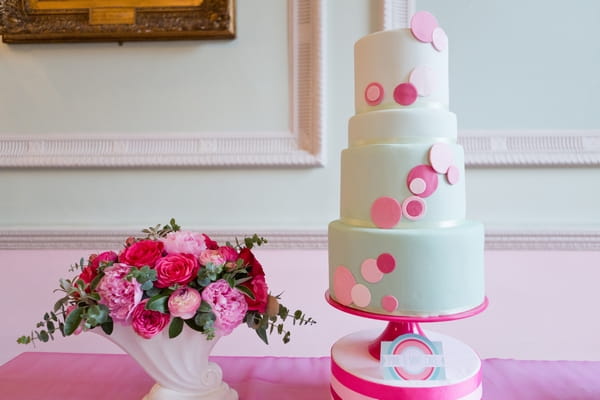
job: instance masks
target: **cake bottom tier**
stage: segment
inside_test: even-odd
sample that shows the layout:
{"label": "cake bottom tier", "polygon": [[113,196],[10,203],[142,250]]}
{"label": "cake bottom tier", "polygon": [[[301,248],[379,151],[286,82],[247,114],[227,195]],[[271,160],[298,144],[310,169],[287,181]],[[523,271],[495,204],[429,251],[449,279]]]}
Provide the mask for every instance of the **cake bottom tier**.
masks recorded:
{"label": "cake bottom tier", "polygon": [[337,400],[480,400],[482,396],[481,362],[475,351],[465,344],[451,337],[434,332],[425,332],[428,339],[438,343],[443,350],[444,368],[444,380],[401,380],[385,379],[380,362],[372,357],[367,350],[368,344],[377,337],[378,331],[364,331],[351,334],[339,340],[331,348],[331,398]]}
{"label": "cake bottom tier", "polygon": [[439,316],[459,313],[478,307],[484,300],[484,232],[482,223],[471,221],[464,221],[453,226],[415,229],[381,229],[350,226],[335,220],[329,226],[329,292],[332,299],[345,306],[374,314],[415,317]]}

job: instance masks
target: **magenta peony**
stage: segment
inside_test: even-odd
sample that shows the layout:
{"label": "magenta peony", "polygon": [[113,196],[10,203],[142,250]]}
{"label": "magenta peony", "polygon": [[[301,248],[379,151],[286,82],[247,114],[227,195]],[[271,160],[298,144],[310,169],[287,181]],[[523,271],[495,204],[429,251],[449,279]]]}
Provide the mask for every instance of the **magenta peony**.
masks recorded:
{"label": "magenta peony", "polygon": [[181,287],[173,292],[169,297],[168,302],[168,308],[171,315],[185,319],[190,319],[195,315],[201,303],[201,296],[197,289],[187,287]]}
{"label": "magenta peony", "polygon": [[165,238],[161,239],[165,249],[169,254],[182,253],[191,254],[198,257],[202,251],[207,249],[207,246],[205,242],[205,235],[200,233],[188,231],[177,231],[168,233]]}
{"label": "magenta peony", "polygon": [[134,308],[141,300],[143,292],[139,283],[134,279],[129,280],[124,279],[133,267],[123,264],[117,263],[104,269],[104,275],[95,289],[100,296],[99,302],[107,306],[111,317],[116,321],[125,322]]}
{"label": "magenta peony", "polygon": [[169,324],[170,318],[169,314],[162,313],[158,311],[145,309],[148,298],[137,305],[134,309],[131,316],[131,321],[132,327],[137,334],[145,339],[149,339],[161,332]]}
{"label": "magenta peony", "polygon": [[215,327],[217,334],[224,335],[228,335],[238,326],[242,323],[248,308],[244,295],[236,289],[231,287],[225,280],[221,279],[208,285],[202,292],[202,299],[208,303],[211,307],[213,312],[216,316]]}
{"label": "magenta peony", "polygon": [[186,285],[196,278],[199,267],[198,262],[196,257],[190,254],[171,254],[159,259],[156,263],[155,268],[157,275],[155,286],[159,288],[165,288],[175,284]]}

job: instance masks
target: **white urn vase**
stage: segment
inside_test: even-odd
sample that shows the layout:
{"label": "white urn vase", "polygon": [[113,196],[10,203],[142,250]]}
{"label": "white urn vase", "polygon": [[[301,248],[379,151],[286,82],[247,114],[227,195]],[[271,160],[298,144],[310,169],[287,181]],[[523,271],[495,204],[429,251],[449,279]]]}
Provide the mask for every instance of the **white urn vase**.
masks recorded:
{"label": "white urn vase", "polygon": [[222,379],[222,371],[219,365],[208,360],[210,353],[219,338],[208,340],[205,335],[185,326],[180,335],[174,338],[169,338],[167,329],[150,339],[145,339],[135,333],[131,326],[126,326],[115,323],[112,335],[105,335],[100,328],[92,330],[113,342],[130,355],[156,382],[150,391],[141,400],[237,400],[238,396],[236,391],[228,386]]}

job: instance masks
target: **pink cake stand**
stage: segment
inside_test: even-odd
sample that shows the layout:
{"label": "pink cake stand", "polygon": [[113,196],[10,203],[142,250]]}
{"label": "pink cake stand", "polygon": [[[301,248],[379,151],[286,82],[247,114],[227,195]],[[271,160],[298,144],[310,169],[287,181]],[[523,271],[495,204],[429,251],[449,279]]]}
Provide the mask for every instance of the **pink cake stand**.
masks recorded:
{"label": "pink cake stand", "polygon": [[382,333],[372,342],[368,346],[369,353],[376,359],[380,360],[380,347],[382,341],[391,341],[404,334],[414,333],[425,336],[419,324],[429,322],[441,322],[462,319],[474,316],[480,313],[486,309],[488,305],[488,300],[486,296],[483,301],[479,306],[463,312],[452,314],[437,316],[417,317],[419,316],[399,316],[370,313],[345,306],[332,299],[327,290],[324,296],[329,304],[338,309],[349,314],[372,319],[388,321],[388,324]]}

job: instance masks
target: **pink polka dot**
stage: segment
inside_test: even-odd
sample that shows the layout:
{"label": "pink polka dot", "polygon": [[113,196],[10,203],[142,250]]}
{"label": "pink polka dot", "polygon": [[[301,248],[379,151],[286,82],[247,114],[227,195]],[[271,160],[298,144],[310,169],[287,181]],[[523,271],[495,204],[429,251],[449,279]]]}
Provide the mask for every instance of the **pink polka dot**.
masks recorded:
{"label": "pink polka dot", "polygon": [[383,272],[378,268],[377,261],[371,258],[364,261],[361,265],[361,273],[363,277],[367,282],[371,283],[375,283],[380,281],[383,277]]}
{"label": "pink polka dot", "polygon": [[[420,165],[415,167],[409,171],[407,178],[407,185],[409,189],[412,193],[421,197],[427,197],[434,193],[438,186],[438,177],[436,173],[433,168],[427,165]],[[424,182],[425,189],[421,191],[423,183],[419,181],[415,184],[419,190],[413,191],[413,182],[416,180],[420,180]]]}
{"label": "pink polka dot", "polygon": [[460,179],[460,172],[457,166],[453,165],[451,165],[448,169],[447,174],[446,172],[446,177],[449,183],[453,185],[457,183]]}
{"label": "pink polka dot", "polygon": [[381,304],[382,308],[388,312],[392,312],[396,310],[398,306],[398,301],[395,297],[390,295],[385,295],[381,300]]}
{"label": "pink polka dot", "polygon": [[422,65],[415,68],[411,73],[409,78],[409,82],[413,84],[416,88],[419,96],[428,96],[432,93],[435,88],[435,77],[432,69],[426,65]]}
{"label": "pink polka dot", "polygon": [[447,49],[448,45],[448,39],[447,35],[444,30],[440,27],[436,27],[438,28],[435,28],[432,34],[432,44],[434,48],[440,52],[442,52]]}
{"label": "pink polka dot", "polygon": [[416,196],[413,196],[408,198],[403,202],[402,207],[406,217],[411,220],[415,220],[419,219],[425,215],[426,211],[426,205],[425,201],[421,198]]}
{"label": "pink polka dot", "polygon": [[351,291],[356,283],[355,279],[352,273],[349,269],[344,266],[339,266],[334,270],[333,285],[334,295],[336,300],[343,305],[350,305],[352,301]]}
{"label": "pink polka dot", "polygon": [[429,160],[432,167],[437,173],[445,174],[450,166],[453,162],[453,156],[452,149],[450,145],[446,143],[435,143],[431,148],[429,154]]}
{"label": "pink polka dot", "polygon": [[399,104],[405,106],[411,105],[416,101],[418,94],[416,87],[411,83],[402,83],[395,87],[394,94],[394,100]]}
{"label": "pink polka dot", "polygon": [[353,300],[354,304],[360,307],[365,307],[369,305],[371,301],[371,294],[368,288],[364,285],[360,284],[356,284],[351,290],[352,302]]}
{"label": "pink polka dot", "polygon": [[411,20],[410,27],[411,25],[411,31],[416,39],[422,42],[427,43],[431,43],[433,39],[433,35],[434,29],[438,27],[438,22],[436,18],[430,13],[425,11],[421,11],[414,14]]}
{"label": "pink polka dot", "polygon": [[413,194],[418,195],[424,192],[425,192],[427,186],[425,181],[421,178],[416,178],[411,181],[410,180],[409,188],[410,190]]}
{"label": "pink polka dot", "polygon": [[371,219],[376,226],[383,229],[388,229],[394,227],[400,220],[402,212],[400,203],[392,197],[380,197],[375,200],[371,208]]}
{"label": "pink polka dot", "polygon": [[385,274],[387,274],[391,273],[395,269],[396,263],[394,256],[388,253],[383,253],[378,256],[377,261],[377,266],[380,271]]}
{"label": "pink polka dot", "polygon": [[383,98],[384,92],[382,85],[376,82],[373,82],[368,85],[365,90],[365,100],[370,106],[374,106],[380,104]]}

